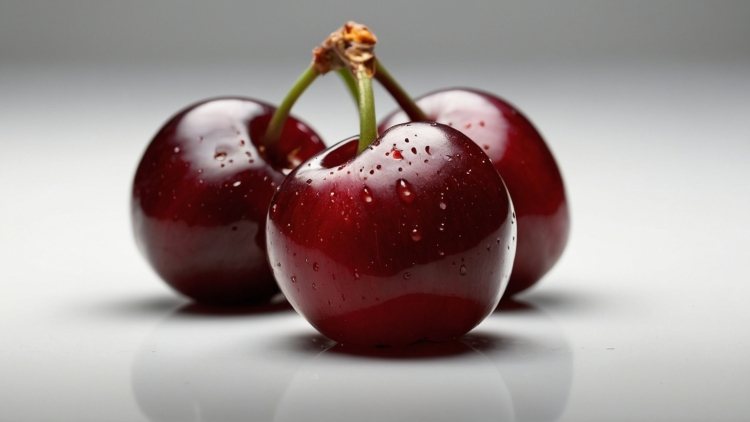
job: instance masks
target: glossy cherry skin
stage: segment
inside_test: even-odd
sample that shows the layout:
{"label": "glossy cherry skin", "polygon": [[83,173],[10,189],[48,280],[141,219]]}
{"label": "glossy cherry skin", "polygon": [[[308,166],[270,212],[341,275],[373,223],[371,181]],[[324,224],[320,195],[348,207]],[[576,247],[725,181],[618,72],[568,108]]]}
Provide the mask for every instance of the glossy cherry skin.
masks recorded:
{"label": "glossy cherry skin", "polygon": [[506,286],[515,252],[516,225],[511,201],[501,178],[481,149],[463,134],[449,127],[435,123],[414,123],[394,127],[381,135],[370,147],[356,155],[357,139],[344,141],[301,165],[288,176],[272,199],[267,226],[268,254],[277,282],[292,306],[324,335],[340,343],[364,346],[381,345],[398,346],[421,340],[440,341],[461,336],[481,322],[496,306]]}
{"label": "glossy cherry skin", "polygon": [[[509,284],[504,297],[509,297],[532,286],[549,271],[558,260],[566,246],[570,224],[569,210],[562,178],[555,159],[541,136],[529,120],[514,107],[496,96],[482,92],[466,89],[451,89],[434,92],[418,99],[417,104],[431,120],[451,126],[464,133],[483,149],[493,163],[505,182],[513,202],[518,221],[518,241],[516,257]],[[384,119],[380,126],[381,132],[393,125],[409,121],[404,112],[397,112]]]}
{"label": "glossy cherry skin", "polygon": [[284,178],[283,168],[290,169],[326,147],[309,127],[290,117],[284,127],[279,148],[287,162],[270,163],[259,150],[266,128],[275,109],[267,104],[247,98],[218,98],[195,104],[181,111],[164,125],[150,143],[137,169],[133,184],[131,207],[132,223],[137,244],[156,272],[174,289],[198,302],[213,305],[226,305],[264,302],[278,291],[265,256],[265,221],[269,202],[276,188]]}

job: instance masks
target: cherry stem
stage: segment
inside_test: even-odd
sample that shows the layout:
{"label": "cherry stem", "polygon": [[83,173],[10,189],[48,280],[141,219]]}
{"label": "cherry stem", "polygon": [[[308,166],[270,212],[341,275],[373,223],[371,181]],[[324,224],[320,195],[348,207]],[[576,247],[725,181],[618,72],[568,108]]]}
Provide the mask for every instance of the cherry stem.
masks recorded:
{"label": "cherry stem", "polygon": [[376,57],[376,68],[375,77],[391,95],[412,121],[427,121],[429,120],[425,113],[419,108],[415,102],[396,81],[385,68],[380,61]]}
{"label": "cherry stem", "polygon": [[350,70],[343,68],[338,69],[337,71],[347,87],[355,102],[358,104],[358,88],[356,79],[353,76]]}
{"label": "cherry stem", "polygon": [[265,133],[263,144],[268,154],[276,156],[280,155],[279,144],[284,125],[292,107],[300,96],[320,74],[312,65],[303,72],[303,73],[294,84],[274,113],[272,117]]}
{"label": "cherry stem", "polygon": [[358,153],[367,148],[378,137],[375,110],[374,96],[372,87],[371,78],[367,70],[364,66],[359,66],[354,72],[354,79],[356,80],[358,93],[357,97],[360,115],[360,136],[358,146]]}

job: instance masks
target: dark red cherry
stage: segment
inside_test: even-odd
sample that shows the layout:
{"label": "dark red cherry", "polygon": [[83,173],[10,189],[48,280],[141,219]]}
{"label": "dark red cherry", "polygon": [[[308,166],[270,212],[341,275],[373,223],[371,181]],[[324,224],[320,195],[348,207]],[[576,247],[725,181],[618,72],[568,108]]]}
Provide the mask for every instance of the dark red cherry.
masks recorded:
{"label": "dark red cherry", "polygon": [[[518,246],[511,277],[505,298],[533,286],[543,275],[549,271],[561,255],[567,242],[570,223],[568,205],[562,178],[554,158],[541,136],[529,120],[510,104],[490,94],[466,89],[450,89],[427,94],[416,102],[430,119],[451,126],[467,135],[488,155],[505,182],[513,202],[518,221]],[[404,112],[397,112],[387,117],[380,125],[381,132],[393,125],[409,121]]]}
{"label": "dark red cherry", "polygon": [[343,344],[366,345],[401,345],[423,340],[439,341],[461,336],[478,324],[495,308],[506,286],[515,250],[516,225],[512,205],[502,179],[480,148],[460,132],[438,123],[412,123],[391,128],[375,140],[371,146],[357,155],[357,139],[347,140],[318,155],[292,172],[283,183],[271,202],[267,227],[268,251],[274,274],[283,292],[294,308],[324,335]]}
{"label": "dark red cherry", "polygon": [[165,124],[150,143],[137,169],[132,190],[132,221],[137,244],[154,269],[171,287],[194,300],[207,304],[238,304],[264,301],[278,291],[265,256],[265,220],[269,202],[277,186],[283,181],[285,169],[290,169],[325,148],[320,138],[306,125],[290,117],[284,126],[280,146],[283,162],[269,162],[262,150],[263,136],[275,109],[270,105],[247,98],[220,98],[197,103],[180,112]]}

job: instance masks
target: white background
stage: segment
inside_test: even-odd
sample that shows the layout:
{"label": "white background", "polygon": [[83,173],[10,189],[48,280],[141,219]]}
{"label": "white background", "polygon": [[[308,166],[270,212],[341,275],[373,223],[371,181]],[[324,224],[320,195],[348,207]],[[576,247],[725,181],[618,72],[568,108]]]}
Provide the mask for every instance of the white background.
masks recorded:
{"label": "white background", "polygon": [[[291,2],[117,2],[106,3],[29,1],[0,4],[0,419],[5,420],[441,420],[746,420],[750,418],[749,310],[750,202],[750,4],[743,2],[418,2],[323,3],[304,7]],[[532,290],[518,298],[524,309],[495,313],[464,340],[469,347],[437,357],[368,357],[343,355],[291,310],[282,306],[219,313],[197,308],[168,289],[139,256],[130,233],[128,206],[130,183],[141,153],[159,126],[177,110],[199,99],[225,94],[246,95],[277,103],[309,61],[309,50],[350,17],[366,23],[379,35],[379,56],[410,93],[419,94],[449,86],[469,86],[497,93],[522,109],[543,133],[563,170],[574,220],[569,245],[559,264]],[[293,109],[331,144],[357,132],[357,114],[339,80],[332,75],[319,80]],[[393,102],[378,89],[378,116],[393,109]]]}

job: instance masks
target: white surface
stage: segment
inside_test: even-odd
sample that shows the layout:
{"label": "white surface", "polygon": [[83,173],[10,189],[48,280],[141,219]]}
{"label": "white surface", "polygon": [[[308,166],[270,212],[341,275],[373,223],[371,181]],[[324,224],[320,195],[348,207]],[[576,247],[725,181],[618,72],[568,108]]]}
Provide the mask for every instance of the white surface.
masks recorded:
{"label": "white surface", "polygon": [[[204,97],[235,93],[277,102],[302,68],[235,65],[197,68],[193,66],[98,67],[85,64],[48,67],[3,63],[0,69],[0,378],[0,420],[28,421],[251,420],[649,420],[750,420],[749,306],[750,244],[750,62],[629,63],[516,66],[479,65],[463,68],[390,68],[412,94],[460,84],[498,93],[520,107],[544,133],[563,170],[572,210],[572,237],[562,260],[538,287],[519,298],[528,309],[494,314],[464,340],[471,346],[442,357],[401,359],[341,355],[293,311],[241,312],[231,315],[197,313],[164,286],[138,254],[131,238],[127,205],[131,179],[140,155],[153,133],[175,110]],[[294,109],[331,144],[357,131],[357,115],[339,83],[332,75],[318,82]],[[379,116],[394,104],[379,94]]]}

